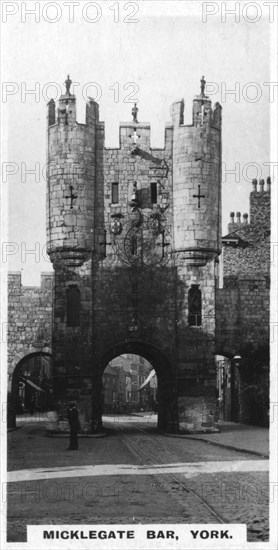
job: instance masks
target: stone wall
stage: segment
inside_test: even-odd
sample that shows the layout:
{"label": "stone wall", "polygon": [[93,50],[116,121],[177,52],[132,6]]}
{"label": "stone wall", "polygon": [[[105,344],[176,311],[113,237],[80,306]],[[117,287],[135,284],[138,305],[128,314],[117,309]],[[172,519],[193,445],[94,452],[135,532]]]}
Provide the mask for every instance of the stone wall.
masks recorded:
{"label": "stone wall", "polygon": [[52,273],[41,273],[41,287],[34,287],[22,286],[21,279],[21,272],[10,272],[8,275],[8,368],[10,377],[19,360],[29,353],[37,352],[51,348],[53,327],[53,288],[54,278]]}
{"label": "stone wall", "polygon": [[[240,212],[237,216],[237,223],[230,223],[228,227],[229,233],[223,240],[223,254],[224,282],[223,289],[218,289],[216,295],[216,331],[217,353],[232,356],[241,351],[243,355],[262,346],[268,346],[269,340],[270,283],[270,179],[268,178],[267,191],[264,190],[264,181],[260,180],[260,189],[257,191],[257,181],[253,180],[253,190],[250,194],[250,223],[241,223]],[[237,243],[231,241],[233,237],[237,239]]]}
{"label": "stone wall", "polygon": [[269,310],[270,306],[269,283],[269,279],[258,274],[253,276],[249,275],[236,277],[226,277],[224,280],[224,288],[217,291],[216,296],[216,350],[218,354],[232,357],[236,354],[243,355],[264,345],[267,345],[269,340]]}
{"label": "stone wall", "polygon": [[231,246],[223,246],[223,258],[224,278],[228,277],[227,284],[230,284],[231,277],[249,276],[250,278],[262,275],[269,279],[270,274],[270,231],[264,228],[249,226],[249,225],[244,229],[244,233],[239,230],[237,232],[243,241],[242,244],[234,248]]}

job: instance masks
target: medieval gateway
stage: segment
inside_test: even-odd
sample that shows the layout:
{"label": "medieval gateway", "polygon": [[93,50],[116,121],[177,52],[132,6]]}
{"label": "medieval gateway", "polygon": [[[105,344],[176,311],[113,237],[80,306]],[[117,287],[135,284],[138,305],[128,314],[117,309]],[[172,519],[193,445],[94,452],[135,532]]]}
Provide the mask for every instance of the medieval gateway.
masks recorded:
{"label": "medieval gateway", "polygon": [[[192,124],[184,124],[184,101],[175,102],[171,108],[172,123],[166,125],[164,149],[150,148],[150,125],[140,121],[137,106],[132,107],[132,121],[119,124],[119,148],[105,148],[105,124],[99,120],[99,105],[92,99],[86,104],[86,124],[76,122],[76,97],[70,93],[70,81],[68,77],[65,94],[61,96],[57,108],[53,100],[49,101],[47,119],[48,129],[47,248],[55,273],[43,273],[41,287],[22,287],[19,271],[9,274],[9,313],[8,352],[10,395],[10,424],[14,423],[16,398],[19,382],[26,360],[35,357],[52,358],[52,372],[48,375],[53,384],[53,407],[60,407],[70,399],[77,399],[79,409],[91,424],[91,431],[102,430],[102,379],[104,370],[112,359],[122,354],[137,354],[148,360],[156,371],[158,382],[158,427],[168,432],[217,430],[219,391],[233,410],[231,419],[254,423],[253,413],[260,403],[263,419],[268,414],[269,343],[270,231],[270,179],[253,182],[250,198],[250,216],[232,213],[227,236],[221,238],[221,124],[222,108],[218,102],[212,109],[211,101],[205,94],[205,82],[202,77],[200,94],[193,98]],[[219,259],[223,247],[223,279],[220,275]]]}

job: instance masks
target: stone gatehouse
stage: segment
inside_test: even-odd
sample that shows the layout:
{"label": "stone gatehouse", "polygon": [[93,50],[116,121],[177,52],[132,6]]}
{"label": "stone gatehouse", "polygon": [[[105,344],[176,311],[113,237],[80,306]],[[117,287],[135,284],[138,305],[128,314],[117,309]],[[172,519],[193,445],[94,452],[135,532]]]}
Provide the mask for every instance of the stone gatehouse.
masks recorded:
{"label": "stone gatehouse", "polygon": [[[150,125],[140,121],[137,106],[133,106],[131,122],[120,123],[118,148],[105,148],[105,124],[99,120],[99,105],[92,99],[86,104],[86,124],[76,122],[76,100],[69,87],[56,105],[52,99],[48,105],[47,249],[54,268],[54,275],[44,275],[42,287],[35,292],[21,287],[18,275],[10,274],[10,297],[9,362],[11,380],[17,358],[30,347],[32,353],[52,353],[54,394],[56,403],[76,398],[80,408],[90,410],[93,431],[101,430],[103,370],[113,358],[124,353],[141,355],[151,363],[158,376],[158,426],[168,432],[216,430],[216,379],[215,356],[221,354],[231,357],[236,353],[255,352],[258,346],[268,346],[269,272],[269,227],[260,211],[269,208],[269,190],[255,189],[251,195],[251,220],[235,223],[224,240],[224,288],[219,283],[219,256],[221,252],[221,107],[218,103],[212,108],[210,99],[205,95],[205,83],[202,78],[200,94],[193,98],[192,124],[183,124],[184,100],[171,106],[172,121],[166,126],[164,149],[150,148]],[[30,317],[23,306],[27,294],[34,306]],[[24,335],[21,342],[14,337],[15,323],[19,324]],[[266,255],[262,270],[259,258],[261,253]]]}

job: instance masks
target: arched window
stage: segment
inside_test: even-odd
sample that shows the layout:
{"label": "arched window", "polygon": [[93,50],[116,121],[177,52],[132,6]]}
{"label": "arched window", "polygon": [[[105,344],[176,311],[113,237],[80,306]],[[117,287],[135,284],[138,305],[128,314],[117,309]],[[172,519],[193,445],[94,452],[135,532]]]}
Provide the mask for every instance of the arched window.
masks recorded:
{"label": "arched window", "polygon": [[80,291],[77,285],[71,285],[67,290],[67,326],[72,327],[80,325]]}
{"label": "arched window", "polygon": [[198,287],[200,286],[195,284],[189,289],[188,298],[188,320],[189,326],[201,326],[202,320],[202,301],[201,292]]}

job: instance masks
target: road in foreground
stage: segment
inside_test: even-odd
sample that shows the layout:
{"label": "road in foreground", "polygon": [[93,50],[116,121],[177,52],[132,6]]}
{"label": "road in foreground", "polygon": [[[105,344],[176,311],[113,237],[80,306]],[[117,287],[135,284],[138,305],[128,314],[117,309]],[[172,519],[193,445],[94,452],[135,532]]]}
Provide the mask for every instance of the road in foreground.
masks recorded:
{"label": "road in foreground", "polygon": [[26,423],[19,429],[9,434],[8,489],[8,541],[26,541],[26,524],[82,524],[179,523],[246,523],[248,527],[248,541],[268,540],[268,461],[255,455],[230,450],[200,441],[181,438],[169,438],[157,432],[154,417],[144,418],[129,417],[106,418],[107,437],[97,439],[79,438],[79,451],[65,452],[68,441],[62,437],[48,437],[42,423]]}

